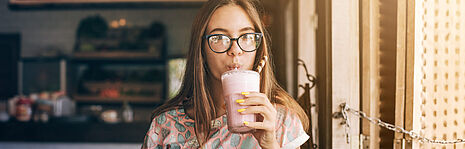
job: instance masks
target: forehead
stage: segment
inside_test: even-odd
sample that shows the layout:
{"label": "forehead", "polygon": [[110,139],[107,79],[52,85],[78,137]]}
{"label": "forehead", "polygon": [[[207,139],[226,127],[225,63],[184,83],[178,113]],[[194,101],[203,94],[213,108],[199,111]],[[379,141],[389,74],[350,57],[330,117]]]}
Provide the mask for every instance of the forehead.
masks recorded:
{"label": "forehead", "polygon": [[207,26],[207,32],[209,32],[214,29],[217,28],[222,28],[227,30],[231,32],[238,31],[243,28],[247,27],[251,27],[254,28],[254,26],[249,16],[245,10],[239,6],[237,5],[227,5],[219,8],[213,13],[211,18]]}

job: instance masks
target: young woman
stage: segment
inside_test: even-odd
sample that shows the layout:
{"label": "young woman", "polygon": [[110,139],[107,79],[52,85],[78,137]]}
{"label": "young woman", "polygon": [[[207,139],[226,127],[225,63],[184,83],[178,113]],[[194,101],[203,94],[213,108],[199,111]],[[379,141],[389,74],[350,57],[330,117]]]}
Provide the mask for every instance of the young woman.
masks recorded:
{"label": "young woman", "polygon": [[[187,63],[183,83],[178,95],[155,110],[153,120],[147,133],[142,148],[247,148],[297,148],[307,140],[308,136],[304,130],[308,129],[308,119],[305,113],[295,100],[286,93],[277,83],[273,74],[270,47],[270,37],[261,20],[262,10],[258,0],[208,0],[200,10],[192,26],[190,47],[187,57]],[[258,115],[257,122],[246,122],[243,124],[256,130],[252,133],[238,134],[229,132],[227,128],[227,120],[221,81],[221,74],[231,69],[250,70],[256,69],[265,56],[270,57],[260,72],[260,92],[251,92],[246,99],[238,102],[249,107],[240,113],[246,114],[253,113]]]}

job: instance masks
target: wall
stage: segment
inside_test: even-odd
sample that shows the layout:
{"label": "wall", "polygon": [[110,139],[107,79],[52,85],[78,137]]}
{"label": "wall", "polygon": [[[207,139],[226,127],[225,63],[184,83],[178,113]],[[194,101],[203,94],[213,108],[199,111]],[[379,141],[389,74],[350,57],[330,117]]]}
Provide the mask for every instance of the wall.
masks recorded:
{"label": "wall", "polygon": [[83,10],[33,10],[13,11],[8,9],[8,0],[0,0],[0,33],[6,33],[17,32],[21,33],[21,55],[24,57],[36,56],[43,52],[51,47],[55,47],[67,54],[71,53],[74,43],[76,30],[80,20],[90,15],[94,15],[98,14],[105,18],[108,22],[122,18],[126,19],[128,25],[143,26],[147,26],[153,21],[159,21],[165,24],[168,40],[167,50],[169,55],[176,55],[186,53],[188,46],[188,40],[190,36],[190,27],[198,8],[167,8],[145,9],[129,9]]}
{"label": "wall", "polygon": [[[415,40],[414,55],[415,62],[414,67],[407,67],[407,69],[414,70],[414,90],[413,105],[405,105],[413,108],[413,117],[407,120],[412,121],[413,130],[421,136],[436,140],[444,140],[452,142],[465,138],[465,50],[465,12],[465,1],[432,1],[422,0],[415,2],[415,31],[414,36]],[[461,148],[465,148],[465,143],[448,144],[444,145],[438,143],[434,144],[425,142],[414,144],[412,148],[450,149]]]}

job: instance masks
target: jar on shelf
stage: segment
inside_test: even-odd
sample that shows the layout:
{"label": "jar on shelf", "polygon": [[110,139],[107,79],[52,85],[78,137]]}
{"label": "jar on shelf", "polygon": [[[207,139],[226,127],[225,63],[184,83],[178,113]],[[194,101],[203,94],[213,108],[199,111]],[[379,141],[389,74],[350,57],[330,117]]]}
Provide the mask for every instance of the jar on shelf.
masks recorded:
{"label": "jar on shelf", "polygon": [[19,98],[16,104],[16,118],[17,120],[22,122],[26,122],[30,120],[32,115],[32,110],[31,106],[32,104],[32,100],[28,98],[22,97],[20,98]]}
{"label": "jar on shelf", "polygon": [[35,122],[41,122],[45,123],[48,122],[50,116],[52,112],[52,108],[53,104],[52,101],[45,99],[37,99],[35,103],[34,121]]}

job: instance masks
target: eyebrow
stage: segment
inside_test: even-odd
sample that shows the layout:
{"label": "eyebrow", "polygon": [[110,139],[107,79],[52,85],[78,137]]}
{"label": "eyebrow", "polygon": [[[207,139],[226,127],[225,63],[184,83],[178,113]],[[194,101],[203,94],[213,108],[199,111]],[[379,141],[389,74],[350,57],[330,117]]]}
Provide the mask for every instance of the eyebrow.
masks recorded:
{"label": "eyebrow", "polygon": [[[212,32],[218,31],[227,32],[228,32],[226,29],[222,28],[216,28],[209,32],[210,35]],[[246,27],[239,30],[241,32],[250,30],[255,31],[255,29],[251,27]]]}

